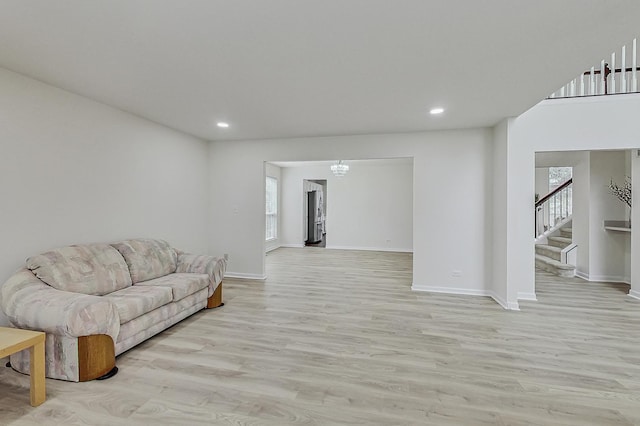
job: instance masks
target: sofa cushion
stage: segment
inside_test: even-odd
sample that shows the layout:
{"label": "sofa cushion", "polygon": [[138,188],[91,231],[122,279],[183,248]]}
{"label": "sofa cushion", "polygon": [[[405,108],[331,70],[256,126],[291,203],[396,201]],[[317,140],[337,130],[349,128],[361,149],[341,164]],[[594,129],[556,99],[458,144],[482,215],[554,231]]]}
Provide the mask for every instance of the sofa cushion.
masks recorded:
{"label": "sofa cushion", "polygon": [[207,288],[209,281],[209,276],[206,274],[180,273],[174,273],[162,277],[142,282],[136,283],[135,286],[158,286],[167,287],[172,290],[173,298],[174,302],[182,299],[202,289]]}
{"label": "sofa cushion", "polygon": [[87,245],[75,245],[56,249],[28,258],[25,265],[41,280],[47,284],[59,290],[92,295],[104,295],[131,286],[132,282],[126,262],[117,250],[107,244],[91,244]]}
{"label": "sofa cushion", "polygon": [[161,240],[147,239],[133,239],[112,244],[113,247],[118,250],[125,260],[130,272],[132,282],[136,283],[153,279],[175,272],[177,263],[177,255],[174,249],[166,242]]}
{"label": "sofa cushion", "polygon": [[172,301],[172,292],[169,287],[149,286],[131,286],[104,296],[110,300],[117,308],[121,324],[126,323]]}

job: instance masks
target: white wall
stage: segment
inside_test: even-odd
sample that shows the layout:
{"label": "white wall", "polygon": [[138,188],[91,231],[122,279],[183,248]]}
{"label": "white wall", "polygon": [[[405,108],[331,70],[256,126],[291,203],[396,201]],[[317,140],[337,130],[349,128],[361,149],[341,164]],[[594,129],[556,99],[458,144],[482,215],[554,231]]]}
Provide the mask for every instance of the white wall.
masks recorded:
{"label": "white wall", "polygon": [[[534,292],[534,258],[532,252],[532,243],[529,233],[533,226],[533,212],[530,201],[533,197],[534,179],[534,159],[536,151],[554,151],[631,149],[639,147],[640,122],[637,118],[640,111],[640,95],[625,95],[544,101],[513,120],[509,135],[509,146],[515,154],[508,158],[508,178],[511,185],[521,188],[522,195],[509,194],[507,198],[508,210],[510,216],[519,220],[522,226],[509,230],[508,239],[514,243],[508,254],[508,263],[517,266],[517,273],[509,282],[509,287],[514,287],[520,292]],[[640,291],[640,276],[632,275],[632,290]],[[640,262],[640,252],[631,252],[631,265]],[[640,233],[632,232],[632,248],[634,239],[640,238]]]}
{"label": "white wall", "polygon": [[360,161],[348,163],[351,169],[345,177],[337,178],[331,173],[329,166],[283,167],[283,188],[284,205],[288,206],[284,213],[283,235],[287,238],[282,242],[289,246],[301,246],[305,239],[303,213],[304,203],[302,185],[304,179],[326,180],[330,199],[326,204],[327,248],[336,248],[399,251],[413,251],[413,165],[411,161],[403,160],[389,160],[385,163]]}
{"label": "white wall", "polygon": [[[486,225],[491,222],[492,199],[486,198],[492,181],[492,133],[484,129],[465,130],[389,135],[374,135],[276,140],[212,142],[211,147],[212,198],[218,207],[212,211],[213,223],[210,251],[230,254],[229,271],[239,276],[259,278],[264,276],[264,254],[261,239],[264,232],[264,213],[261,205],[263,186],[263,161],[292,161],[414,157],[414,202],[413,206],[414,288],[440,291],[487,294],[489,290],[486,275],[490,268],[491,257],[486,249],[492,236]],[[328,187],[328,206],[335,203],[333,190]]]}
{"label": "white wall", "polygon": [[540,199],[549,193],[549,167],[536,167],[535,172],[535,193],[539,195]]}
{"label": "white wall", "polygon": [[[626,247],[625,258],[625,275],[624,275],[626,283],[631,284],[631,265],[632,261],[631,250],[631,234],[625,234]],[[633,157],[636,156],[637,152],[636,150],[625,150],[625,176],[631,178],[633,173]],[[631,221],[632,212],[631,208],[624,206],[625,216],[625,220]]]}
{"label": "white wall", "polygon": [[591,167],[590,180],[589,255],[589,272],[585,278],[594,281],[606,281],[625,282],[630,280],[626,273],[626,267],[625,263],[626,253],[630,251],[630,234],[604,230],[604,220],[627,220],[628,216],[625,205],[608,192],[608,185],[611,178],[619,184],[624,184],[626,155],[625,151],[595,151],[590,153],[590,163]]}
{"label": "white wall", "polygon": [[[489,290],[493,292],[495,298],[502,306],[507,307],[508,274],[507,255],[508,250],[507,227],[507,189],[508,185],[507,178],[508,136],[510,121],[504,120],[493,128],[492,190],[491,195],[493,206],[492,220],[487,230],[494,236],[488,240],[493,244],[486,248],[486,252],[491,254],[492,263],[490,272],[485,278],[489,284]],[[510,308],[517,309],[517,301]]]}
{"label": "white wall", "polygon": [[5,70],[0,70],[0,284],[23,265],[26,258],[52,248],[75,243],[111,241],[131,237],[150,237],[166,239],[176,247],[196,252],[207,253],[209,183],[207,157],[207,143],[104,105]]}
{"label": "white wall", "polygon": [[583,277],[589,277],[590,251],[591,207],[590,209],[591,198],[590,196],[591,190],[591,156],[589,151],[581,151],[577,153],[580,157],[573,166],[572,219],[572,240],[577,245],[576,274]]}
{"label": "white wall", "polygon": [[277,198],[278,205],[277,207],[278,211],[277,226],[277,238],[265,242],[265,249],[267,252],[275,249],[281,246],[282,236],[282,208],[283,204],[282,197],[282,177],[281,168],[271,163],[265,163],[265,176],[271,177],[277,179]]}
{"label": "white wall", "polygon": [[630,243],[631,247],[630,260],[631,288],[629,294],[634,297],[640,299],[640,240],[637,236],[638,233],[633,231],[634,224],[640,224],[640,203],[636,200],[640,200],[640,153],[636,150],[632,150],[630,158],[631,166],[632,188],[632,198],[631,221],[632,230]]}
{"label": "white wall", "polygon": [[[533,218],[534,182],[534,155],[525,158],[529,161],[523,161],[521,150],[515,149],[511,141],[514,123],[514,119],[504,119],[494,129],[493,177],[494,185],[493,193],[494,209],[494,216],[492,224],[493,246],[487,248],[487,253],[491,253],[493,257],[492,287],[495,294],[494,298],[505,308],[515,310],[519,309],[518,299],[531,300],[536,300],[534,288],[520,287],[512,284],[517,282],[521,270],[524,266],[525,257],[514,258],[511,254],[518,239],[513,238],[514,234],[529,242],[526,260],[533,262],[534,256],[533,236],[534,226]],[[515,199],[520,204],[526,203],[531,220],[525,215],[514,215],[510,208]],[[529,187],[523,187],[521,183],[510,177],[515,174],[525,174],[529,178],[524,180]],[[524,162],[526,167],[513,168],[511,164]]]}
{"label": "white wall", "polygon": [[550,152],[535,152],[535,164],[536,168],[563,167],[575,166],[578,162],[582,161],[581,152],[579,151],[554,151]]}

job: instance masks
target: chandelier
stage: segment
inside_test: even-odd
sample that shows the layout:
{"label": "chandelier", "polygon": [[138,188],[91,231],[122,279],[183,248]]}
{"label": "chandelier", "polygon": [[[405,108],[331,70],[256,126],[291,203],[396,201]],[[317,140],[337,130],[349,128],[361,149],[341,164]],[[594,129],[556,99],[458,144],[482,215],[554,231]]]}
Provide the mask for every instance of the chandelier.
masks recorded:
{"label": "chandelier", "polygon": [[342,160],[340,160],[335,164],[331,165],[330,169],[336,177],[341,177],[345,175],[349,170],[349,166],[345,164],[344,164]]}

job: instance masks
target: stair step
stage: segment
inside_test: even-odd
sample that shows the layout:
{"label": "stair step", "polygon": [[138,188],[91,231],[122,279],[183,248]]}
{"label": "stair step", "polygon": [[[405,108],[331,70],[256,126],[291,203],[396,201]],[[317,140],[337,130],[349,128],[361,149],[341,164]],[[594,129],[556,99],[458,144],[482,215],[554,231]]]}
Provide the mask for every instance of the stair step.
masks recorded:
{"label": "stair step", "polygon": [[561,253],[562,249],[558,247],[544,244],[535,244],[535,250],[536,254],[539,254],[555,260],[560,261],[561,257]]}
{"label": "stair step", "polygon": [[573,265],[565,264],[553,259],[547,257],[542,255],[536,254],[535,257],[535,263],[536,267],[560,276],[565,277],[571,277],[575,275],[575,266]]}
{"label": "stair step", "polygon": [[571,238],[572,238],[572,229],[571,227],[567,227],[565,228],[561,228],[560,231],[562,237]]}
{"label": "stair step", "polygon": [[562,237],[558,236],[554,236],[552,237],[548,237],[549,246],[550,245],[561,248],[565,248],[566,247],[572,243],[572,239],[570,238]]}

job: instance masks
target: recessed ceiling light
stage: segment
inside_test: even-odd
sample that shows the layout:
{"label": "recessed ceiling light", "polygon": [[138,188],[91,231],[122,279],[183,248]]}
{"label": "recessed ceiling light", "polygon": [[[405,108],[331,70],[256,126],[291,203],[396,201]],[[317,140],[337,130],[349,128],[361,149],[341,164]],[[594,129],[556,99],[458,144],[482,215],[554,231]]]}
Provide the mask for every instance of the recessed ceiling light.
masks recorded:
{"label": "recessed ceiling light", "polygon": [[217,122],[217,126],[221,128],[228,128],[229,126],[229,124],[225,122]]}
{"label": "recessed ceiling light", "polygon": [[433,108],[430,110],[430,114],[435,115],[442,114],[444,112],[444,108],[440,107],[435,107],[437,108]]}

